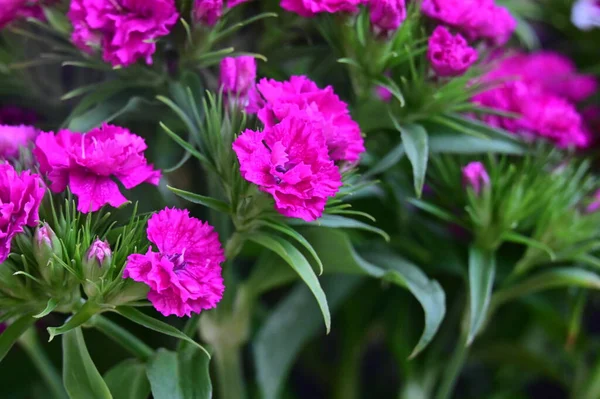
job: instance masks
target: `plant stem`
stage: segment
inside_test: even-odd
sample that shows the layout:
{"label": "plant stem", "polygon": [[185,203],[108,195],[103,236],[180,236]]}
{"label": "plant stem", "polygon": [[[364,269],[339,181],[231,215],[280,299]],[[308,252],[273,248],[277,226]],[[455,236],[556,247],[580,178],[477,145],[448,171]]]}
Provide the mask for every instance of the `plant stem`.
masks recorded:
{"label": "plant stem", "polygon": [[246,399],[246,390],[243,373],[241,357],[240,347],[220,342],[222,343],[215,343],[215,359],[217,370],[217,376],[219,387],[220,397],[223,399]]}
{"label": "plant stem", "polygon": [[91,325],[119,344],[141,360],[146,361],[154,354],[154,350],[135,336],[126,330],[110,320],[102,316],[98,315],[92,319]]}
{"label": "plant stem", "polygon": [[353,346],[344,348],[341,359],[339,363],[339,368],[337,374],[337,385],[334,389],[334,399],[357,399],[360,395],[360,379],[359,370],[362,348],[360,344],[356,343]]}
{"label": "plant stem", "polygon": [[34,328],[30,328],[27,332],[20,337],[19,343],[30,358],[32,362],[43,378],[50,389],[54,398],[59,399],[66,399],[67,395],[62,383],[62,380],[55,367],[47,356],[38,339]]}
{"label": "plant stem", "polygon": [[467,335],[466,331],[462,331],[460,337],[453,354],[450,363],[443,374],[442,381],[436,397],[436,399],[450,399],[459,375],[463,367],[468,354],[467,339]]}

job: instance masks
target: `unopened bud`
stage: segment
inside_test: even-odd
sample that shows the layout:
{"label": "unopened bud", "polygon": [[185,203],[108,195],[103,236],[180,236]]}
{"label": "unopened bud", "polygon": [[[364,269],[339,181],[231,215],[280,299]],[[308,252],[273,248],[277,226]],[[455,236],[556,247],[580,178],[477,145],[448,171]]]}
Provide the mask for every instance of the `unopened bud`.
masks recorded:
{"label": "unopened bud", "polygon": [[471,162],[462,169],[463,183],[465,186],[470,187],[474,190],[475,194],[479,194],[482,188],[488,187],[490,183],[490,179],[488,174],[484,166],[481,162]]}
{"label": "unopened bud", "polygon": [[223,12],[223,0],[195,0],[193,8],[193,18],[195,22],[203,24],[209,26],[214,26],[221,17]]}
{"label": "unopened bud", "polygon": [[64,268],[54,262],[54,255],[61,257],[62,255],[62,246],[59,239],[55,233],[47,223],[45,223],[37,228],[34,234],[33,253],[39,268],[40,273],[44,279],[46,281],[50,283],[53,281],[61,281],[64,276]]}
{"label": "unopened bud", "polygon": [[112,262],[112,252],[108,242],[96,239],[89,248],[85,255],[82,266],[86,283],[84,283],[84,290],[89,297],[95,296],[98,293],[97,284],[102,277],[106,274]]}

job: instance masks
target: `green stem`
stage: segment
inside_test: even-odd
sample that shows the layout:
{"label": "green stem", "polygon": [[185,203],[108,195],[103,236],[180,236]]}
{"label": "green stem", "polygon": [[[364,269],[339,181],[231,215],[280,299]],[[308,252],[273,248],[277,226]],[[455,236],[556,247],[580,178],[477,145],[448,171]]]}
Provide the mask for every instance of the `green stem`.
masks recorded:
{"label": "green stem", "polygon": [[459,375],[463,367],[468,355],[467,338],[466,331],[462,331],[460,337],[459,341],[456,346],[453,354],[450,363],[443,374],[442,381],[436,397],[436,399],[450,399]]}
{"label": "green stem", "polygon": [[27,332],[20,337],[19,343],[30,358],[32,362],[43,378],[52,392],[52,396],[57,399],[66,399],[67,395],[62,383],[62,380],[55,367],[47,356],[42,346],[40,345],[34,328],[30,328]]}
{"label": "green stem", "polygon": [[126,330],[110,320],[100,315],[94,317],[90,324],[134,355],[144,361],[148,360],[154,354],[154,350],[135,336]]}
{"label": "green stem", "polygon": [[240,347],[221,343],[215,343],[215,359],[217,370],[217,376],[219,387],[220,397],[223,399],[246,399],[246,390],[243,373]]}
{"label": "green stem", "polygon": [[361,345],[356,344],[351,347],[346,347],[342,353],[342,357],[339,363],[339,368],[337,374],[337,383],[334,392],[334,399],[357,399],[360,395],[360,378],[359,374],[360,360],[362,349]]}

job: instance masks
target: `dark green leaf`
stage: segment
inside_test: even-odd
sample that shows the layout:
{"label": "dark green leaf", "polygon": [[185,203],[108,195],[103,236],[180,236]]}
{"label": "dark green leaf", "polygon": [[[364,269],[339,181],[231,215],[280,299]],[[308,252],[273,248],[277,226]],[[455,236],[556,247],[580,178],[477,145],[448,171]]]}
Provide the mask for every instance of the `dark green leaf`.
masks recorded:
{"label": "dark green leaf", "polygon": [[148,101],[140,97],[131,97],[121,96],[114,100],[108,101],[104,101],[88,111],[72,119],[68,126],[69,130],[80,132],[86,132],[94,128],[99,126],[103,123],[108,123],[120,116],[132,111],[143,107]]}
{"label": "dark green leaf", "polygon": [[147,376],[150,382],[153,396],[156,399],[183,399],[183,394],[179,382],[179,367],[177,353],[169,351],[165,349],[159,349],[154,356],[149,362],[147,368]]}
{"label": "dark green leaf", "polygon": [[497,153],[521,155],[525,153],[525,148],[521,144],[501,138],[483,138],[457,133],[438,133],[429,135],[429,144],[430,152],[435,153],[479,154],[488,152]]}
{"label": "dark green leaf", "polygon": [[1,362],[21,335],[24,334],[27,329],[33,325],[36,319],[29,315],[25,315],[11,323],[6,329],[0,336],[0,362]]}
{"label": "dark green leaf", "polygon": [[104,380],[98,371],[89,354],[86,346],[81,328],[76,328],[64,334],[63,339],[63,382],[68,394],[71,399],[112,399],[112,396]]}
{"label": "dark green leaf", "polygon": [[421,196],[426,174],[429,153],[428,136],[426,131],[421,125],[413,124],[399,126],[401,134],[402,142],[408,158],[411,163],[413,171],[414,185],[417,196]]}
{"label": "dark green leaf", "polygon": [[156,353],[147,366],[147,375],[151,385],[154,399],[210,399],[212,396],[212,386],[209,374],[209,358],[197,348],[186,344],[184,350],[178,353],[160,349]]}
{"label": "dark green leaf", "polygon": [[379,235],[387,241],[390,239],[388,234],[384,231],[378,228],[354,219],[332,214],[325,214],[320,218],[313,222],[308,223],[300,220],[291,220],[287,223],[294,225],[300,225],[317,226],[333,228],[340,228],[359,229],[375,233]]}
{"label": "dark green leaf", "polygon": [[491,251],[482,250],[472,245],[469,251],[469,301],[470,305],[468,338],[467,339],[467,345],[471,344],[486,319],[491,297],[496,268],[495,254]]}
{"label": "dark green leaf", "polygon": [[128,359],[111,368],[105,375],[104,379],[112,394],[114,399],[147,399],[150,393],[150,385],[146,376],[146,368],[144,364],[135,359]]}
{"label": "dark green leaf", "polygon": [[229,205],[223,201],[217,199],[186,191],[167,186],[170,190],[178,196],[192,203],[199,204],[218,211],[227,214],[231,213]]}

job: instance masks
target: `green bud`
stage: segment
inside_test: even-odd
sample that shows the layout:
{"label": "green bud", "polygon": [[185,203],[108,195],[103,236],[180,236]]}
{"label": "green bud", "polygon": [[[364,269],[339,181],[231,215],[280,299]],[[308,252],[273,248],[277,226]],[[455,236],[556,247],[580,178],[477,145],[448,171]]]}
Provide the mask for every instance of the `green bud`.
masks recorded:
{"label": "green bud", "polygon": [[62,281],[64,277],[64,269],[59,265],[55,264],[53,256],[55,254],[60,257],[62,256],[62,246],[59,239],[55,233],[47,223],[45,223],[36,229],[34,236],[33,249],[33,253],[39,268],[40,273],[44,279],[46,281],[50,283],[53,281]]}
{"label": "green bud", "polygon": [[98,283],[102,277],[104,277],[109,269],[112,262],[112,251],[108,243],[108,242],[96,239],[89,248],[82,263],[84,276],[87,281],[84,285],[84,290],[88,296],[93,297],[97,292],[96,283]]}

